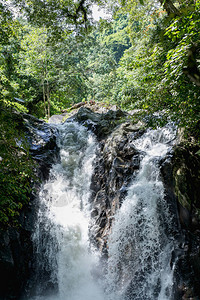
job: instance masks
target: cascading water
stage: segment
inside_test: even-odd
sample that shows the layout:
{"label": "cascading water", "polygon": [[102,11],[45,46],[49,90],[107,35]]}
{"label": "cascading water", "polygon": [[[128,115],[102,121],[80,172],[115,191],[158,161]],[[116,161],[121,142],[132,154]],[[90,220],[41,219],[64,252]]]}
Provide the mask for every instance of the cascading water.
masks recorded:
{"label": "cascading water", "polygon": [[60,300],[78,300],[82,299],[93,300],[94,298],[98,300],[103,300],[101,292],[91,274],[94,268],[98,258],[94,251],[89,251],[88,226],[90,218],[89,216],[88,201],[90,193],[90,184],[92,172],[92,163],[95,156],[96,144],[95,140],[91,134],[83,127],[75,123],[67,123],[59,126],[59,138],[58,145],[60,148],[60,162],[54,165],[51,171],[50,180],[44,184],[43,188],[40,193],[40,207],[38,217],[37,225],[33,239],[36,246],[37,259],[36,264],[36,277],[35,281],[38,288],[33,292],[37,295],[31,299]]}
{"label": "cascading water", "polygon": [[107,291],[109,299],[130,300],[168,300],[173,298],[173,271],[170,266],[171,255],[175,242],[170,234],[170,228],[176,224],[172,224],[172,217],[169,211],[169,207],[164,197],[164,188],[160,178],[160,171],[159,162],[166,154],[175,137],[174,131],[170,127],[156,130],[150,130],[140,138],[133,142],[134,146],[143,152],[143,157],[139,172],[129,188],[127,196],[121,207],[117,213],[112,228],[112,232],[109,241],[109,247],[108,272],[107,277],[109,284]]}
{"label": "cascading water", "polygon": [[173,130],[169,128],[148,131],[143,137],[133,141],[134,146],[141,151],[142,159],[140,169],[128,190],[127,196],[116,215],[112,227],[112,231],[108,243],[108,259],[106,275],[101,276],[101,284],[93,274],[98,273],[95,269],[100,267],[98,255],[90,245],[88,235],[88,226],[91,221],[88,201],[90,196],[90,183],[93,170],[93,162],[97,145],[93,136],[83,127],[75,123],[67,123],[58,126],[60,134],[58,143],[60,148],[60,162],[52,167],[49,181],[45,183],[40,193],[40,205],[37,224],[34,237],[35,250],[37,254],[35,284],[38,287],[34,289],[32,300],[165,300],[172,300],[173,282],[173,271],[170,265],[171,255],[175,242],[170,234],[170,229],[172,225],[172,218],[167,204],[164,197],[164,188],[160,179],[159,162],[168,151],[175,136]]}

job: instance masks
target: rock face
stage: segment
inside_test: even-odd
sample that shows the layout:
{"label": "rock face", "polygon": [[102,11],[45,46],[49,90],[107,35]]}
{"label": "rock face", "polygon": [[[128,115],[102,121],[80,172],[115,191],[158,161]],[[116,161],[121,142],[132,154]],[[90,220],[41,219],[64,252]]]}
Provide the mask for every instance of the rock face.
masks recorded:
{"label": "rock face", "polygon": [[181,144],[175,148],[172,160],[173,172],[172,176],[174,184],[174,190],[177,198],[179,219],[182,230],[182,233],[185,237],[185,256],[180,262],[180,270],[182,275],[184,295],[185,299],[190,299],[194,297],[193,299],[200,299],[200,286],[199,282],[200,274],[200,202],[200,157],[198,153],[199,149],[197,146],[189,146]]}
{"label": "rock face", "polygon": [[24,284],[29,276],[30,272],[30,264],[32,257],[32,243],[30,237],[33,227],[34,222],[33,221],[34,212],[32,211],[33,205],[28,205],[21,214],[19,222],[20,226],[19,228],[10,228],[5,231],[0,231],[0,272],[1,276],[0,291],[0,299],[4,300],[11,299],[19,299],[21,292],[24,287]]}
{"label": "rock face", "polygon": [[107,139],[101,141],[98,158],[92,179],[91,189],[92,193],[91,200],[93,209],[92,212],[92,217],[95,221],[95,228],[91,229],[92,235],[92,240],[96,242],[96,246],[106,255],[107,254],[106,249],[107,240],[111,227],[112,221],[117,210],[120,206],[126,194],[127,188],[130,182],[134,176],[136,171],[139,169],[141,153],[135,149],[132,143],[133,140],[141,135],[144,131],[142,124],[131,125],[130,123],[124,123],[119,125]]}
{"label": "rock face", "polygon": [[[19,299],[23,289],[24,291],[25,284],[30,275],[33,256],[33,249],[31,237],[34,227],[35,217],[37,209],[36,205],[37,203],[36,197],[38,186],[35,186],[36,191],[30,196],[31,199],[28,205],[25,206],[20,214],[18,227],[10,227],[6,230],[0,230],[0,299],[2,300]],[[24,129],[25,135],[30,145],[30,152],[33,158],[37,162],[37,166],[36,174],[43,180],[47,179],[49,170],[52,163],[57,159],[56,130],[44,122],[37,119],[29,115],[24,115],[21,119],[21,125]]]}
{"label": "rock face", "polygon": [[200,252],[199,248],[200,242],[200,181],[200,158],[197,153],[199,149],[197,146],[189,146],[182,144],[177,144],[168,155],[161,163],[161,173],[166,192],[166,196],[172,204],[173,213],[178,215],[179,225],[179,232],[174,233],[179,236],[180,242],[180,247],[175,255],[177,261],[175,273],[178,287],[175,299],[199,299],[200,295],[200,288],[199,284],[200,272]]}
{"label": "rock face", "polygon": [[177,292],[177,299],[199,299],[200,295],[200,287],[199,283],[200,273],[200,252],[199,248],[200,242],[200,157],[197,152],[200,149],[196,146],[188,146],[182,143],[176,145],[171,153],[162,163],[161,168],[163,180],[167,195],[174,202],[175,206],[174,208],[178,216],[180,227],[179,236],[182,241],[182,245],[177,254],[177,258],[176,275],[179,288]]}
{"label": "rock face", "polygon": [[[197,153],[198,147],[187,147],[180,145],[174,149],[173,164],[173,173],[175,192],[176,193],[179,205],[180,220],[183,228],[188,229],[194,232],[200,228],[200,166],[200,157]],[[186,216],[188,214],[189,219],[184,218],[184,212],[182,217],[181,212],[184,208],[187,212],[185,211]]]}

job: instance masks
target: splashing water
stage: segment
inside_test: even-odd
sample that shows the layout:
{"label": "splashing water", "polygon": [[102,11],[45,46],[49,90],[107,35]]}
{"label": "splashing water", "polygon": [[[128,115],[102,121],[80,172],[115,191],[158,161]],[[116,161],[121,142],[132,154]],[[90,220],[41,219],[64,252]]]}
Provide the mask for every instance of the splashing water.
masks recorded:
{"label": "splashing water", "polygon": [[165,129],[150,130],[140,138],[133,142],[134,146],[145,153],[138,173],[134,181],[129,188],[127,197],[116,215],[109,242],[109,248],[108,271],[107,278],[109,287],[107,289],[108,299],[127,300],[167,300],[172,299],[173,281],[173,271],[170,267],[171,252],[174,248],[174,239],[165,233],[173,226],[168,204],[164,198],[164,188],[160,178],[159,160],[165,156],[170,146],[170,142],[175,139],[174,131],[170,128],[163,128]]}
{"label": "splashing water", "polygon": [[169,149],[174,138],[174,131],[169,128],[150,130],[140,138],[133,141],[134,146],[141,151],[143,157],[139,172],[129,188],[127,196],[117,213],[112,228],[112,232],[108,242],[109,255],[106,273],[100,284],[94,274],[99,272],[95,269],[99,267],[99,255],[90,245],[88,235],[88,228],[90,220],[90,212],[88,201],[90,194],[90,185],[93,169],[92,165],[97,145],[93,136],[83,127],[75,123],[67,123],[58,126],[60,133],[58,144],[60,148],[60,162],[52,167],[49,181],[45,183],[40,193],[40,205],[37,224],[34,236],[35,251],[37,255],[35,283],[37,288],[32,290],[34,295],[30,300],[164,300],[172,299],[173,271],[170,267],[171,252],[174,246],[174,240],[168,233],[172,223],[168,205],[164,197],[164,188],[160,179],[159,162]]}
{"label": "splashing water", "polygon": [[100,300],[104,299],[101,292],[91,274],[98,261],[98,256],[91,248],[89,253],[88,227],[90,218],[89,217],[88,200],[90,193],[90,184],[92,172],[92,163],[95,157],[96,143],[92,135],[88,133],[86,129],[75,123],[67,123],[59,126],[60,136],[58,143],[60,150],[60,163],[53,166],[50,176],[50,180],[44,184],[42,191],[40,193],[40,208],[38,218],[37,227],[34,236],[34,242],[37,247],[37,265],[36,278],[37,283],[36,296],[32,299],[43,300],[78,300],[83,299],[91,300],[95,299]]}

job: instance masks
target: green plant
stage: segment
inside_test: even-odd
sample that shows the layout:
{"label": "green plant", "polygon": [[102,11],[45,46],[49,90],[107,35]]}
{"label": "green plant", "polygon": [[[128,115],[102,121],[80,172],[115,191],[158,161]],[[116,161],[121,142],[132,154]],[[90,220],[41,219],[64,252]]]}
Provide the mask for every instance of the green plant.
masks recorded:
{"label": "green plant", "polygon": [[35,179],[34,172],[34,164],[29,154],[29,150],[23,133],[22,132],[23,124],[19,115],[1,103],[0,108],[1,108],[0,113],[0,223],[1,227],[5,227],[17,224],[17,219],[23,206],[28,203],[32,187],[31,183],[33,178]]}

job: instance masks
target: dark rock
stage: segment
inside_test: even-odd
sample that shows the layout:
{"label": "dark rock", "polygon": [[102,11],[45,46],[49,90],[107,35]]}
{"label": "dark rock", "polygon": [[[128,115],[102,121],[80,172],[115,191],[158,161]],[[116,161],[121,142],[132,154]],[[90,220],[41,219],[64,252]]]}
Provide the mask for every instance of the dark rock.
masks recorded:
{"label": "dark rock", "polygon": [[96,135],[99,140],[109,135],[117,125],[119,125],[121,121],[126,119],[128,116],[128,114],[120,110],[114,111],[111,110],[106,113],[101,113],[103,114],[93,112],[91,109],[85,107],[81,107],[78,112],[78,113],[73,116],[72,117],[67,119],[66,122],[73,121],[71,120],[78,122],[86,127],[90,130]]}
{"label": "dark rock", "polygon": [[15,228],[10,228],[6,231],[1,231],[0,234],[1,247],[0,248],[0,271],[1,275],[0,290],[0,299],[19,299],[21,295],[22,289],[23,291],[27,280],[30,275],[31,264],[33,252],[31,237],[32,232],[26,230],[21,227],[17,229]]}
{"label": "dark rock", "polygon": [[39,169],[36,171],[40,174],[37,175],[43,180],[46,180],[48,177],[49,171],[52,165],[58,158],[58,148],[56,142],[58,132],[56,128],[52,125],[50,125],[45,122],[34,117],[30,115],[24,114],[23,117],[25,129],[25,136],[27,140],[30,147],[30,153],[34,160],[38,162]]}
{"label": "dark rock", "polygon": [[[33,232],[35,224],[35,220],[37,209],[36,196],[37,198],[37,191],[39,187],[39,183],[33,187],[33,192],[30,196],[30,202],[24,206],[20,214],[18,222],[18,226],[0,230],[0,296],[0,300],[20,299],[22,291],[24,291],[27,282],[32,273],[33,253],[33,248],[31,236]],[[56,143],[57,130],[48,124],[29,115],[24,114],[22,115],[17,115],[18,121],[18,125],[23,130],[25,138],[30,146],[30,153],[37,164],[35,172],[41,180],[45,180],[48,178],[49,170],[53,162],[58,159],[58,154]]]}
{"label": "dark rock", "polygon": [[182,206],[189,211],[191,215],[191,219],[196,216],[198,223],[200,220],[197,216],[200,216],[200,160],[200,156],[196,154],[198,148],[195,146],[185,147],[181,146],[175,148],[173,159],[173,174],[175,190],[176,196],[177,194],[178,201]]}
{"label": "dark rock", "polygon": [[182,228],[187,229],[189,229],[191,225],[191,218],[190,213],[187,208],[183,207],[178,201],[178,210],[179,220]]}
{"label": "dark rock", "polygon": [[170,201],[173,212],[178,214],[179,224],[180,229],[178,234],[175,231],[175,235],[179,234],[179,239],[181,242],[179,252],[183,244],[184,251],[181,256],[176,255],[176,265],[175,270],[177,285],[184,288],[177,289],[177,299],[200,299],[199,277],[200,275],[199,271],[200,269],[199,261],[200,253],[199,249],[200,241],[200,163],[200,158],[197,153],[198,147],[196,146],[180,144],[175,147],[173,152],[169,154],[167,158],[161,163],[161,171],[166,192],[166,196]]}
{"label": "dark rock", "polygon": [[[111,228],[112,223],[114,216],[124,200],[129,184],[134,176],[136,171],[139,169],[140,161],[140,155],[143,155],[137,150],[136,150],[133,144],[134,139],[144,133],[143,124],[131,124],[127,122],[116,127],[101,143],[95,164],[94,173],[92,177],[91,189],[92,191],[91,197],[92,215],[95,221],[91,230],[91,240],[95,241],[96,246],[100,249],[106,258],[107,252],[107,241]],[[105,115],[107,119],[109,114]],[[120,112],[118,116],[121,116]]]}

